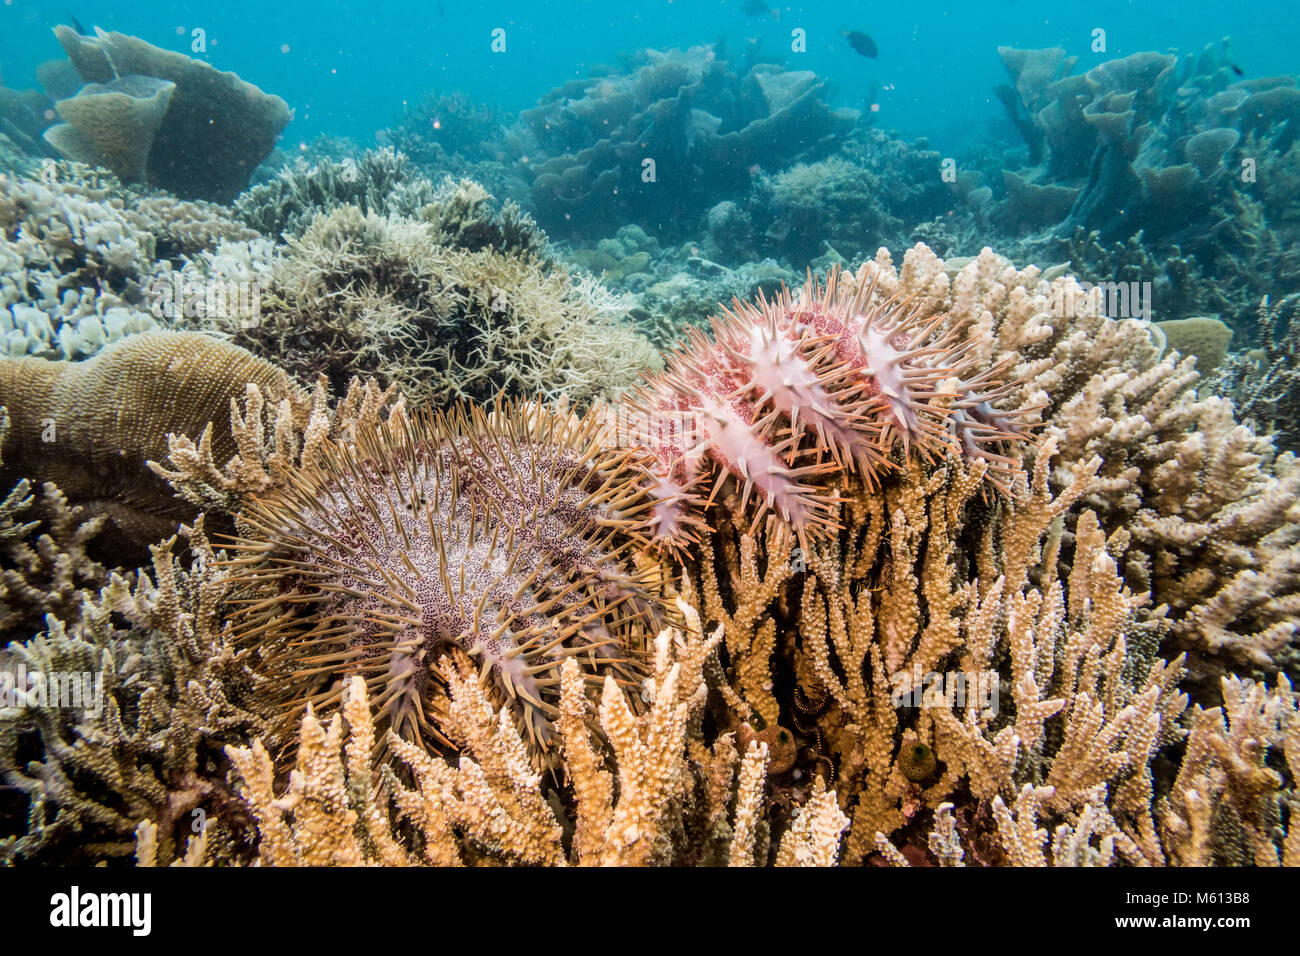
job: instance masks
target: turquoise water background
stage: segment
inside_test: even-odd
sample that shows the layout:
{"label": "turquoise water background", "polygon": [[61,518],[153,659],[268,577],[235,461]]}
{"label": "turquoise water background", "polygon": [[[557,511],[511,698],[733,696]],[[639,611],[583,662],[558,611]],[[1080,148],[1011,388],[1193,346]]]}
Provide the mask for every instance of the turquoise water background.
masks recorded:
{"label": "turquoise water background", "polygon": [[[350,136],[367,145],[396,118],[404,101],[413,102],[428,92],[460,92],[511,111],[531,106],[545,91],[638,49],[708,44],[724,34],[733,53],[759,39],[764,56],[787,56],[791,68],[812,70],[838,83],[837,104],[861,108],[873,87],[878,91],[879,125],[946,145],[1003,120],[991,88],[1006,80],[995,48],[1060,46],[1079,57],[1078,73],[1102,61],[1144,50],[1190,52],[1231,35],[1233,56],[1247,78],[1300,71],[1298,0],[1132,2],[1124,0],[1076,3],[1000,0],[984,3],[933,2],[772,4],[762,16],[744,15],[741,0],[617,3],[563,0],[482,4],[447,0],[192,3],[0,1],[0,70],[10,87],[34,86],[37,63],[63,56],[50,28],[74,15],[86,29],[118,30],[209,61],[285,98],[296,113],[282,144],[290,148],[321,133]],[[881,54],[873,61],[852,51],[840,30],[864,30],[874,38]],[[790,54],[791,30],[806,30],[807,52]],[[491,52],[492,30],[506,30],[506,52]],[[192,30],[206,31],[207,52],[192,52]],[[1106,51],[1092,52],[1093,30],[1105,29]]]}

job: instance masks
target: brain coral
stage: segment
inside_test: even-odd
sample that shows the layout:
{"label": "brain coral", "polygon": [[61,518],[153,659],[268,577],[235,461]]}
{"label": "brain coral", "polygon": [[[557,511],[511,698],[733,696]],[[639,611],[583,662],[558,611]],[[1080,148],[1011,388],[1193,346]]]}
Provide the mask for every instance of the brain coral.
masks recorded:
{"label": "brain coral", "polygon": [[285,373],[240,348],[201,333],[151,332],[133,335],[82,362],[0,358],[0,392],[12,420],[12,433],[5,445],[0,485],[8,489],[18,478],[55,482],[69,498],[96,513],[106,513],[129,538],[146,545],[175,532],[175,522],[192,517],[193,508],[178,500],[162,478],[149,471],[144,462],[167,458],[167,433],[198,435],[212,422],[211,447],[215,458],[223,463],[237,452],[227,414],[232,399],[243,396],[250,382],[284,398],[291,386]]}
{"label": "brain coral", "polygon": [[835,489],[831,476],[856,471],[870,487],[880,472],[892,469],[891,456],[895,446],[929,455],[947,448],[988,461],[990,482],[1005,491],[1020,464],[1009,445],[1025,438],[1035,409],[998,409],[995,404],[1009,393],[1006,364],[980,370],[964,327],[943,313],[922,318],[907,299],[878,296],[875,282],[842,291],[836,269],[823,285],[810,277],[797,300],[786,291],[769,303],[761,294],[757,305],[737,302],[713,323],[712,337],[693,330],[687,344],[670,356],[666,372],[650,374],[621,427],[650,449],[656,460],[651,477],[657,540],[674,547],[685,543],[703,525],[700,505],[713,500],[729,477],[741,485],[742,507],[757,490],[754,526],[770,509],[792,525],[801,540],[834,526]]}
{"label": "brain coral", "polygon": [[446,651],[457,647],[476,663],[532,741],[539,764],[549,759],[562,661],[579,659],[595,682],[597,672],[636,675],[646,632],[660,617],[650,569],[639,571],[634,560],[649,512],[630,453],[606,451],[594,439],[600,420],[498,401],[494,410],[393,416],[376,427],[356,427],[355,442],[328,442],[320,459],[281,488],[251,500],[242,517],[245,536],[237,540],[232,561],[252,590],[235,604],[236,631],[257,644],[291,717],[339,698],[346,676],[361,674],[382,711],[382,724],[415,742],[437,737]]}

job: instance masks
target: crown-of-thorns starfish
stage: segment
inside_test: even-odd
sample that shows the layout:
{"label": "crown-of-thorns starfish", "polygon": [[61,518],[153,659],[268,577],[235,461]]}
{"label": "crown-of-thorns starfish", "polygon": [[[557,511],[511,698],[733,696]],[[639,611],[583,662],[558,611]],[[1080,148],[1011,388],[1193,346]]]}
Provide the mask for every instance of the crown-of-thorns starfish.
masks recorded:
{"label": "crown-of-thorns starfish", "polygon": [[647,485],[656,502],[652,515],[655,541],[672,549],[689,545],[706,526],[703,512],[729,481],[734,482],[755,527],[770,509],[791,524],[802,544],[836,527],[837,489],[848,487],[849,474],[873,488],[882,474],[896,467],[894,448],[932,458],[948,451],[987,461],[989,483],[1005,493],[1020,464],[1009,445],[1027,437],[1036,409],[1001,410],[994,406],[1013,391],[1006,367],[978,370],[971,338],[944,313],[922,316],[909,300],[879,296],[874,279],[846,292],[833,268],[824,285],[810,276],[797,299],[786,289],[769,302],[761,293],[756,303],[734,302],[712,321],[712,335],[692,329],[686,341],[668,357],[666,371],[650,374],[619,420],[627,441],[643,444],[653,456]]}
{"label": "crown-of-thorns starfish", "polygon": [[379,710],[381,724],[418,743],[430,736],[443,742],[431,699],[440,682],[443,652],[458,647],[481,665],[481,677],[511,709],[531,743],[538,766],[550,763],[562,660],[575,656],[595,682],[607,673],[626,683],[638,680],[647,637],[661,625],[657,581],[633,559],[644,545],[651,508],[631,451],[612,451],[596,440],[598,421],[531,405],[498,402],[493,411],[455,409],[449,414],[397,414],[376,428],[359,430],[353,442],[327,445],[320,460],[246,508],[229,562],[235,581],[249,588],[233,615],[237,636],[258,645],[287,705],[286,720],[338,699],[347,675],[361,674]]}

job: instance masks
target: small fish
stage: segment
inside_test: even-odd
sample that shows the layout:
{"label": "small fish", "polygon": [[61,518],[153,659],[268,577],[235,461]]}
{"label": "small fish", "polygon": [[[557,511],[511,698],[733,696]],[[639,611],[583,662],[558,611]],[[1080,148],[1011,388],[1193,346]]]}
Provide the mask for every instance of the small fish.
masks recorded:
{"label": "small fish", "polygon": [[77,35],[84,36],[90,36],[90,34],[74,16],[67,12],[67,16],[69,23],[75,31]]}
{"label": "small fish", "polygon": [[762,16],[768,12],[765,0],[743,0],[741,10],[747,16]]}
{"label": "small fish", "polygon": [[1235,75],[1240,76],[1244,76],[1244,71],[1235,63],[1229,63],[1230,66]]}
{"label": "small fish", "polygon": [[878,49],[876,43],[868,34],[855,30],[850,31],[841,31],[851,47],[856,52],[865,57],[874,58],[878,57]]}

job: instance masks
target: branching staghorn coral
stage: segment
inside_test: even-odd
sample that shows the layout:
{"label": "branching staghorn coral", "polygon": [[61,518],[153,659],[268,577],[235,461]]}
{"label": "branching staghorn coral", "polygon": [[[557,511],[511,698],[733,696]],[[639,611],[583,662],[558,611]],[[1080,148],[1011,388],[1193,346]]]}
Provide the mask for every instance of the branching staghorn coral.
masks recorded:
{"label": "branching staghorn coral", "polygon": [[[1229,355],[1224,365],[1208,378],[1206,386],[1216,393],[1232,399],[1237,408],[1238,418],[1271,435],[1279,450],[1300,452],[1300,361],[1300,294],[1293,294],[1273,304],[1267,296],[1259,304],[1258,323],[1262,340],[1261,348]],[[1292,147],[1292,152],[1300,152],[1300,148]]]}
{"label": "branching staghorn coral", "polygon": [[[950,460],[930,473],[915,462],[905,476],[886,479],[880,492],[847,499],[841,533],[802,552],[779,525],[752,535],[736,501],[724,499],[709,516],[716,526],[686,570],[701,594],[701,616],[727,632],[730,721],[791,728],[800,750],[793,770],[772,785],[798,791],[811,774],[832,773],[841,807],[853,817],[844,858],[853,863],[877,852],[892,862],[966,859],[980,865],[1041,863],[1041,849],[1019,847],[1026,835],[1007,823],[1007,814],[1058,833],[1078,857],[1145,865],[1181,862],[1196,853],[1228,860],[1242,841],[1256,847],[1259,860],[1284,853],[1288,838],[1276,836],[1295,784],[1270,776],[1271,789],[1259,786],[1268,747],[1281,745],[1284,715],[1243,754],[1247,764],[1219,788],[1250,808],[1246,814],[1217,813],[1214,829],[1193,835],[1178,814],[1190,799],[1199,758],[1184,758],[1185,775],[1157,777],[1156,766],[1183,737],[1187,697],[1178,689],[1183,660],[1163,661],[1155,653],[1168,622],[1145,609],[1148,596],[1133,594],[1117,573],[1128,540],[1123,533],[1107,536],[1091,510],[1077,517],[1070,562],[1063,562],[1064,515],[1086,494],[1100,462],[1076,463],[1072,484],[1058,497],[1048,488],[1054,438],[1037,458],[1033,480],[1007,500],[988,503],[975,496],[985,464]],[[1295,697],[1282,677],[1270,707],[1295,709]],[[1240,747],[1220,732],[1216,768]],[[924,838],[930,825],[951,830],[933,840]]]}
{"label": "branching staghorn coral", "polygon": [[[720,635],[705,640],[697,631],[666,630],[656,639],[648,708],[638,717],[614,681],[605,681],[596,715],[602,735],[610,742],[615,768],[609,770],[588,729],[590,703],[575,661],[564,666],[560,730],[568,788],[553,792],[528,763],[526,748],[506,710],[494,711],[471,672],[453,673],[448,730],[464,749],[456,764],[426,753],[389,732],[387,742],[411,771],[407,782],[390,766],[381,767],[382,787],[374,787],[375,725],[362,680],[352,677],[339,714],[325,726],[312,712],[304,717],[296,766],[285,792],[275,792],[271,759],[262,744],[230,750],[260,830],[260,861],[274,865],[341,863],[456,865],[501,862],[531,865],[633,865],[710,862],[749,865],[767,858],[761,808],[766,751],[760,743],[738,756],[730,737],[722,737],[710,751],[700,740],[698,727],[706,691],[703,668]],[[819,789],[783,836],[775,852],[778,865],[833,865],[846,821],[829,793]]]}
{"label": "branching staghorn coral", "polygon": [[[958,329],[977,367],[1006,369],[1015,385],[999,396],[1008,413],[1044,404],[1048,442],[1025,455],[1026,479],[1011,462],[957,453],[962,394],[948,375],[932,385],[932,455],[892,457],[873,484],[845,480],[826,443],[827,526],[802,540],[779,512],[755,521],[740,481],[716,482],[694,545],[634,566],[658,587],[683,562],[686,631],[655,643],[625,691],[605,683],[593,714],[579,662],[544,661],[554,738],[549,779],[529,752],[536,745],[508,696],[484,687],[456,641],[441,643],[426,718],[463,755],[453,768],[444,751],[390,732],[393,674],[372,671],[369,703],[341,663],[389,653],[385,644],[340,641],[312,663],[330,674],[296,744],[239,751],[268,862],[832,862],[849,819],[846,862],[1076,865],[1295,862],[1296,697],[1284,673],[1295,614],[1287,594],[1295,521],[1288,460],[1235,421],[1225,401],[1195,392],[1191,366],[1163,356],[1144,323],[1108,320],[1068,277],[1046,281],[988,253],[952,267],[917,248],[897,273],[884,253],[844,284],[912,297],[935,342]],[[332,412],[323,387],[296,407],[247,389],[232,432],[238,454],[224,462],[202,441],[172,440],[173,482],[255,517],[258,498],[291,502],[301,515],[346,493],[369,537],[400,537],[402,490],[415,487],[419,456],[397,455],[389,472],[398,496],[358,496],[351,470],[333,496],[293,473],[323,468],[332,453],[413,427],[403,404],[361,388]],[[228,808],[229,832],[186,842],[174,819],[145,806],[134,827],[141,861],[243,859],[247,812]],[[709,626],[711,647],[671,682],[672,666],[697,639],[694,607]],[[635,454],[602,446],[623,436],[594,427],[573,448],[578,457]],[[248,569],[212,562],[203,573],[242,589]],[[375,599],[408,593],[363,566]],[[1006,495],[981,494],[991,468],[1005,464]],[[641,514],[614,514],[617,534],[643,534]],[[961,697],[931,676],[973,675]],[[1082,306],[1061,316],[1052,299],[1078,292]],[[339,699],[345,718],[327,726],[315,716]],[[355,549],[343,526],[312,525]],[[289,555],[296,573],[327,570]],[[304,576],[291,602],[320,584]],[[1199,571],[1233,568],[1227,583]],[[642,495],[618,508],[655,507]],[[279,693],[258,688],[259,707]]]}
{"label": "branching staghorn coral", "polygon": [[1094,511],[1108,535],[1121,531],[1133,537],[1121,569],[1131,587],[1151,590],[1153,606],[1167,605],[1172,626],[1165,647],[1170,657],[1186,649],[1189,669],[1208,699],[1225,671],[1266,679],[1282,669],[1295,674],[1300,608],[1300,515],[1296,505],[1300,479],[1292,455],[1275,455],[1271,441],[1236,422],[1231,404],[1197,387],[1200,380],[1191,360],[1164,356],[1145,321],[1105,317],[1100,289],[1086,294],[1071,276],[1044,280],[1033,265],[1023,271],[988,250],[951,273],[925,246],[907,252],[899,270],[884,250],[858,271],[859,283],[874,283],[886,293],[915,296],[923,315],[941,312],[984,331],[976,337],[975,360],[990,365],[1011,362],[1022,385],[1010,405],[1044,405],[1045,434],[1057,436],[1060,462],[1051,482],[1058,491],[1071,480],[1070,463],[1100,457],[1099,481],[1079,504]]}
{"label": "branching staghorn coral", "polygon": [[386,217],[345,205],[317,217],[269,268],[258,321],[215,318],[209,320],[236,342],[280,364],[306,381],[324,373],[338,395],[353,375],[372,375],[398,384],[412,401],[488,400],[504,389],[512,397],[555,399],[563,395],[579,403],[629,388],[640,369],[656,361],[654,348],[621,319],[627,307],[594,280],[576,278],[543,257],[544,239],[512,203],[496,213],[487,193],[474,183],[447,181],[414,218]]}
{"label": "branching staghorn coral", "polygon": [[175,538],[153,548],[153,576],[142,573],[134,583],[116,574],[98,595],[83,590],[79,620],[69,626],[50,616],[47,632],[0,652],[7,673],[42,674],[50,684],[81,676],[82,701],[39,699],[0,717],[0,772],[6,784],[24,796],[27,806],[26,829],[7,818],[0,844],[0,861],[87,863],[130,857],[139,820],[151,821],[155,860],[171,863],[194,834],[203,832],[212,860],[223,863],[248,853],[251,820],[226,779],[228,764],[221,747],[269,732],[259,712],[258,684],[245,659],[224,640],[219,602],[227,584],[211,570],[216,558],[199,521],[188,533],[194,561],[185,571],[172,553]]}
{"label": "branching staghorn coral", "polygon": [[[36,508],[30,482],[21,479],[0,502],[0,553],[4,560],[0,572],[0,635],[24,638],[42,628],[45,614],[52,614],[68,624],[80,619],[83,592],[108,584],[108,570],[87,552],[87,545],[99,534],[108,516],[85,517],[83,508],[70,505],[55,483],[45,483]],[[0,426],[5,412],[0,406]]]}
{"label": "branching staghorn coral", "polygon": [[[1161,837],[1170,851],[1167,859],[1156,856],[1153,861],[1183,866],[1239,865],[1300,866],[1299,820],[1295,786],[1300,740],[1296,696],[1283,676],[1275,689],[1249,680],[1225,678],[1222,685],[1225,706],[1207,711],[1195,710],[1185,756],[1171,795],[1156,803]],[[1011,866],[1108,866],[1120,861],[1128,845],[1107,811],[1096,802],[1086,805],[1074,824],[1062,823],[1053,831],[1040,828],[1043,803],[1054,798],[1055,788],[1025,785],[1010,806],[999,795],[991,803],[1001,849]],[[941,866],[965,866],[966,855],[951,803],[939,805],[928,840],[931,851]],[[881,855],[893,865],[911,865],[909,858],[879,832],[874,840]],[[1291,784],[1283,790],[1282,776],[1264,763],[1270,752],[1284,759]]]}
{"label": "branching staghorn coral", "polygon": [[375,427],[390,414],[404,414],[405,402],[393,386],[381,390],[373,380],[352,379],[345,398],[330,404],[326,382],[319,380],[310,395],[293,391],[276,402],[277,389],[264,389],[250,382],[246,387],[242,403],[230,399],[230,434],[239,453],[226,459],[213,447],[211,422],[195,439],[184,433],[168,433],[168,466],[151,460],[146,464],[181,496],[203,510],[231,516],[240,511],[246,498],[283,486],[292,471],[313,466],[327,440],[340,441],[360,427]]}

